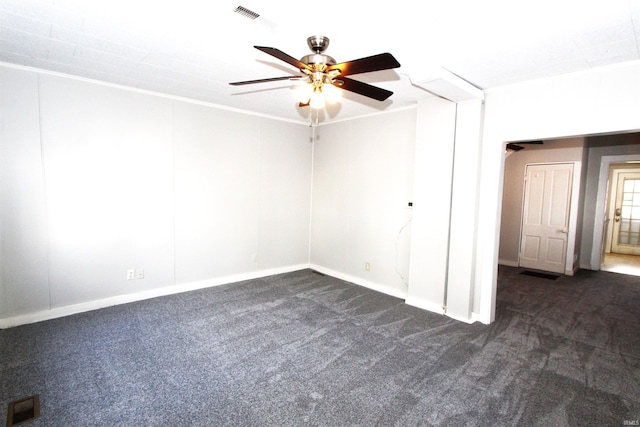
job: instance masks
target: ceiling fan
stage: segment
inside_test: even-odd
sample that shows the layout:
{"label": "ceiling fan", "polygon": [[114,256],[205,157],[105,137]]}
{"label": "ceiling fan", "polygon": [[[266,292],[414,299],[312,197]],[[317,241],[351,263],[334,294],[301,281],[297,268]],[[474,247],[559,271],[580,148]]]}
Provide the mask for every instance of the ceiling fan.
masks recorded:
{"label": "ceiling fan", "polygon": [[346,77],[350,75],[389,69],[400,67],[399,62],[389,53],[384,53],[341,63],[336,63],[335,59],[323,53],[329,45],[329,39],[324,36],[312,36],[307,39],[307,44],[313,53],[305,56],[299,60],[273,47],[254,46],[255,48],[287,63],[299,69],[303,75],[297,76],[285,76],[229,83],[234,86],[285,80],[299,80],[308,84],[304,85],[308,90],[305,102],[300,102],[299,106],[310,106],[314,108],[322,108],[324,104],[324,96],[330,97],[331,92],[338,92],[333,88],[338,88],[353,92],[380,101],[384,101],[392,95],[391,91]]}
{"label": "ceiling fan", "polygon": [[517,151],[524,149],[526,147],[520,146],[523,144],[534,144],[539,145],[543,144],[543,141],[539,140],[534,140],[536,141],[524,141],[516,143],[508,143],[506,144],[506,148],[510,150]]}

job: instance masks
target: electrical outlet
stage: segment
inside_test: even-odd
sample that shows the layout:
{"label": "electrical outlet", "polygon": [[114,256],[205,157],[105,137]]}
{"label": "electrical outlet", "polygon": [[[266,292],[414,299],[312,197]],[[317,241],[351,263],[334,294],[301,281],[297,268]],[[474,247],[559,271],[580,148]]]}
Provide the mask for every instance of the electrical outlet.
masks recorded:
{"label": "electrical outlet", "polygon": [[133,269],[127,269],[127,280],[134,280],[135,278],[135,270]]}
{"label": "electrical outlet", "polygon": [[371,267],[371,266],[370,262],[365,262],[365,269],[366,271],[370,271]]}
{"label": "electrical outlet", "polygon": [[136,269],[135,272],[135,278],[138,279],[144,279],[144,269]]}

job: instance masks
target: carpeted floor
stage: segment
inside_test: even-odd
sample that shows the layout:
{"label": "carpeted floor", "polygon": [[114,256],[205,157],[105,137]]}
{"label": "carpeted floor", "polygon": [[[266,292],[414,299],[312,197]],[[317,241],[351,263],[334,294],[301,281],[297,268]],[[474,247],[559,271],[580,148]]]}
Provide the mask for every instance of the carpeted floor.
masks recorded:
{"label": "carpeted floor", "polygon": [[347,426],[351,425],[522,426],[618,426],[640,421],[640,278],[602,272],[581,271],[574,277],[563,276],[554,280],[523,275],[518,268],[500,267],[497,319],[492,325],[466,324],[407,306],[400,300],[308,270],[129,304],[0,331],[0,402],[6,410],[9,401],[35,394],[40,394],[40,417],[24,426]]}

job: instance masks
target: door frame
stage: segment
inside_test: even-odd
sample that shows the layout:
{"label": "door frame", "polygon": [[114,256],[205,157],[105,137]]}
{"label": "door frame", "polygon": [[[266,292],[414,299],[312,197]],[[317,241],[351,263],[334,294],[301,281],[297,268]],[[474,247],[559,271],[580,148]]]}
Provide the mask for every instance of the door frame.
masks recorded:
{"label": "door frame", "polygon": [[609,188],[607,196],[607,210],[605,220],[607,223],[606,235],[604,236],[605,242],[604,253],[611,253],[613,249],[615,222],[610,220],[615,216],[614,211],[616,207],[616,201],[618,189],[617,187],[620,174],[634,173],[640,175],[640,163],[624,163],[622,164],[612,164],[610,167],[610,171]]}
{"label": "door frame", "polygon": [[[525,163],[525,173],[528,166],[543,165],[566,164],[573,164],[573,169],[568,224],[567,244],[564,274],[572,277],[579,267],[578,258],[576,251],[576,240],[578,224],[581,209],[581,205],[582,161],[558,161],[556,162],[539,162]],[[522,246],[522,232],[524,220],[524,205],[526,185],[523,186],[522,202],[523,204],[520,221],[520,231],[518,257],[518,265],[520,265],[520,259],[521,255],[520,250]]]}
{"label": "door frame", "polygon": [[611,165],[615,163],[640,162],[640,154],[631,154],[629,155],[619,155],[603,156],[601,159],[598,182],[598,187],[596,199],[596,204],[593,235],[592,242],[592,248],[597,248],[600,250],[592,250],[589,269],[599,271],[601,268],[604,257],[605,236],[607,224],[607,206],[609,189],[608,189]]}

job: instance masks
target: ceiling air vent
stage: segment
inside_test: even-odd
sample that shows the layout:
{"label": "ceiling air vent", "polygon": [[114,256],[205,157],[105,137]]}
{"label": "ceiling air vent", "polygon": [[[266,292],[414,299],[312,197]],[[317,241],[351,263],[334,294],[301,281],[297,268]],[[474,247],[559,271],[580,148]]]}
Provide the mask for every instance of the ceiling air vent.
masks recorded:
{"label": "ceiling air vent", "polygon": [[260,16],[259,14],[246,8],[241,6],[237,6],[234,11],[234,12],[239,14],[250,19],[254,20]]}

